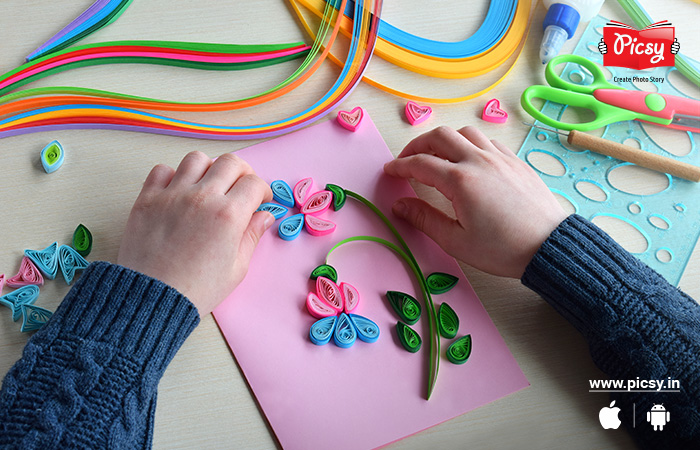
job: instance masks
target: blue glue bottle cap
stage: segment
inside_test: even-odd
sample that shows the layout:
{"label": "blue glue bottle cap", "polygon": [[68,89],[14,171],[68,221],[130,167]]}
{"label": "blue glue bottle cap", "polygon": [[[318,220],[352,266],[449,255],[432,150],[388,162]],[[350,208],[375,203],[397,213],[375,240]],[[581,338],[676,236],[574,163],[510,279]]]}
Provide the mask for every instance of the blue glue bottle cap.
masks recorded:
{"label": "blue glue bottle cap", "polygon": [[561,3],[555,3],[550,6],[543,22],[544,34],[539,56],[544,64],[548,63],[552,58],[558,54],[564,42],[572,37],[576,30],[580,20],[580,14],[575,8]]}

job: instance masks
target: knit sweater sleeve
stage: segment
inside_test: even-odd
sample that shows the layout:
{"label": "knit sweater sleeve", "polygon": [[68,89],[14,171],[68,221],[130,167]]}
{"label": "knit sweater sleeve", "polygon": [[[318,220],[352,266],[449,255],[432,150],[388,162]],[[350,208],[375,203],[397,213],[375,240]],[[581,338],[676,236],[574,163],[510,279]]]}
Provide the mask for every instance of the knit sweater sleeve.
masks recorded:
{"label": "knit sweater sleeve", "polygon": [[[610,395],[620,409],[620,418],[642,448],[656,449],[671,448],[678,449],[699,448],[700,439],[700,304],[670,284],[660,275],[624,250],[599,228],[580,216],[572,215],[559,225],[537,252],[522,277],[523,284],[535,291],[581,332],[588,343],[591,355],[596,365],[613,380],[663,380],[666,384],[662,390],[674,390],[667,380],[679,380],[681,392],[615,392]],[[662,404],[671,418],[662,430],[654,430],[647,414],[654,404]]]}
{"label": "knit sweater sleeve", "polygon": [[195,307],[177,291],[159,281],[123,267],[98,261],[90,265],[65,298],[52,318],[28,341],[21,358],[6,375],[0,391],[0,449],[125,449],[150,448],[158,383],[168,364],[187,337],[200,321]]}

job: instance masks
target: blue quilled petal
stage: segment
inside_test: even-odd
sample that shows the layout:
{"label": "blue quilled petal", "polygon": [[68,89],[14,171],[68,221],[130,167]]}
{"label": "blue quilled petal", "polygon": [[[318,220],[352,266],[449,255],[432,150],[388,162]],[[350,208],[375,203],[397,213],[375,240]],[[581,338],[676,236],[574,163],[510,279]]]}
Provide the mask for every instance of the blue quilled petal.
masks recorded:
{"label": "blue quilled petal", "polygon": [[43,250],[25,250],[25,254],[36,266],[47,279],[54,279],[57,273],[58,267],[58,245],[56,241]]}
{"label": "blue quilled petal", "polygon": [[278,231],[279,236],[283,239],[289,241],[296,239],[299,235],[303,227],[304,223],[304,214],[296,214],[285,219],[279,224]]}
{"label": "blue quilled petal", "polygon": [[335,344],[339,347],[344,348],[349,348],[355,343],[357,336],[355,329],[346,313],[342,313],[339,317],[333,336]]}
{"label": "blue quilled petal", "polygon": [[324,345],[328,343],[333,335],[335,328],[337,319],[335,315],[329,317],[323,318],[315,322],[310,329],[310,338],[313,343],[317,345]]}
{"label": "blue quilled petal", "polygon": [[271,213],[275,218],[275,219],[279,219],[283,217],[287,214],[288,210],[287,208],[281,205],[274,203],[269,202],[261,204],[257,211],[266,211]]}
{"label": "blue quilled petal", "polygon": [[12,310],[13,317],[13,321],[17,321],[22,315],[22,305],[30,305],[34,303],[39,296],[40,290],[38,286],[34,285],[27,285],[21,287],[14,291],[0,297],[0,304],[3,304]]}
{"label": "blue quilled petal", "polygon": [[355,329],[360,340],[369,343],[375,343],[379,337],[380,331],[378,325],[368,318],[355,314],[349,314],[350,320]]}
{"label": "blue quilled petal", "polygon": [[293,192],[291,188],[285,181],[281,180],[276,180],[271,183],[271,188],[273,195],[273,199],[279,203],[285,206],[290,208],[294,207],[295,201],[293,196]]}
{"label": "blue quilled petal", "polygon": [[49,319],[53,313],[46,309],[32,305],[22,305],[21,309],[22,311],[23,321],[21,327],[21,331],[24,332],[32,331],[40,329]]}

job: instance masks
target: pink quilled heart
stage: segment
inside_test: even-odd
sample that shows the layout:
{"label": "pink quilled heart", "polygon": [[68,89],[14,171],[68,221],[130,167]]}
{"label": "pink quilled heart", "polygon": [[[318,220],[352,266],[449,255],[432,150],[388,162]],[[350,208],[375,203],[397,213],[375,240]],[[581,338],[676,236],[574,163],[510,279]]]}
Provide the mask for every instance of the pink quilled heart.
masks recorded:
{"label": "pink quilled heart", "polygon": [[350,131],[355,132],[362,120],[363,114],[363,109],[360,107],[356,107],[349,112],[345,111],[339,111],[337,116],[337,120],[339,124],[345,128]]}
{"label": "pink quilled heart", "polygon": [[423,122],[429,118],[432,112],[432,108],[428,106],[422,106],[410,100],[406,105],[405,110],[406,117],[410,124],[414,126],[419,124]]}
{"label": "pink quilled heart", "polygon": [[508,117],[508,115],[505,111],[500,108],[500,103],[498,99],[490,99],[486,104],[483,110],[482,115],[482,119],[489,122],[494,123],[505,123]]}

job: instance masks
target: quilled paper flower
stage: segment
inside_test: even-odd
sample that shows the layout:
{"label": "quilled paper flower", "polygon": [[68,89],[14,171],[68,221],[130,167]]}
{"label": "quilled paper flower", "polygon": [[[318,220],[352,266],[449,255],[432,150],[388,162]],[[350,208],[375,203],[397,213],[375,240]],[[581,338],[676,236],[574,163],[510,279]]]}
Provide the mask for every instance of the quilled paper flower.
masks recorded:
{"label": "quilled paper flower", "polygon": [[310,176],[296,183],[293,188],[283,180],[276,180],[271,183],[273,198],[278,203],[264,203],[258,210],[270,211],[278,219],[283,218],[290,209],[297,207],[299,212],[283,219],[278,226],[278,235],[284,240],[290,241],[296,239],[300,234],[302,229],[306,229],[308,233],[314,236],[322,236],[332,233],[336,228],[336,224],[320,216],[332,206],[334,210],[338,210],[342,205],[332,190],[324,190],[312,193],[313,180]]}
{"label": "quilled paper flower", "polygon": [[360,298],[359,293],[355,287],[347,283],[342,283],[338,286],[333,280],[319,275],[316,279],[316,291],[308,294],[306,302],[307,311],[318,320],[312,324],[309,334],[311,341],[317,345],[327,344],[332,338],[337,347],[346,348],[353,346],[357,338],[368,343],[375,343],[381,333],[376,323],[365,317],[352,313],[357,308]]}

